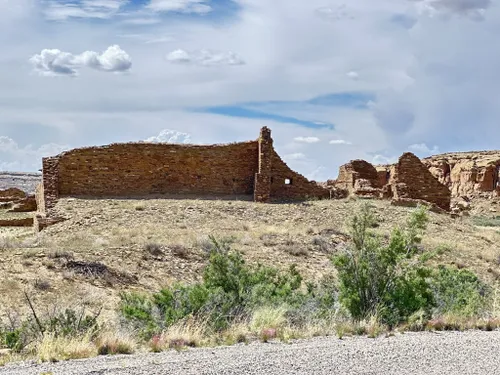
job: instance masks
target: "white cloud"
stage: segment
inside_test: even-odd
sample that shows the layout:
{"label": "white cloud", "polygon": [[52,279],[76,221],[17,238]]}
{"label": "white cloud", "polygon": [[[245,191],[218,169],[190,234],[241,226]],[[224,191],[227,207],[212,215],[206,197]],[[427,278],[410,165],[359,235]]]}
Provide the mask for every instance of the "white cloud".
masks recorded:
{"label": "white cloud", "polygon": [[424,156],[439,154],[439,148],[436,146],[431,147],[433,148],[429,148],[425,143],[422,143],[418,144],[413,144],[409,146],[408,145],[408,149],[415,152],[420,155],[426,155]]}
{"label": "white cloud", "polygon": [[159,12],[169,12],[192,13],[203,14],[211,12],[212,10],[211,6],[207,5],[208,0],[151,0],[147,7],[149,9]]}
{"label": "white cloud", "polygon": [[168,129],[164,129],[156,136],[151,137],[145,140],[146,142],[157,143],[174,143],[187,144],[191,143],[191,135],[187,133],[180,132],[175,130]]}
{"label": "white cloud", "polygon": [[308,137],[298,136],[300,137],[295,137],[294,140],[295,142],[304,143],[316,143],[320,141],[320,139],[319,138],[310,136]]}
{"label": "white cloud", "polygon": [[56,155],[70,147],[53,143],[44,144],[39,147],[35,147],[31,145],[21,147],[16,141],[9,137],[5,136],[0,136],[0,170],[20,171],[35,171],[41,168],[41,162],[43,157]]}
{"label": "white cloud", "polygon": [[477,21],[483,20],[486,10],[491,6],[492,2],[491,0],[409,0],[416,2],[417,8],[420,13],[426,14],[432,17],[439,14],[449,15],[447,14],[455,14],[467,17]]}
{"label": "white cloud", "polygon": [[335,145],[352,145],[352,143],[348,141],[344,140],[340,140],[342,139],[338,140],[332,140],[328,143],[330,144]]}
{"label": "white cloud", "polygon": [[90,18],[107,19],[117,14],[121,7],[127,4],[130,0],[83,0],[80,2],[62,2],[54,0],[50,0],[43,3],[44,7],[43,11],[47,19],[55,21],[63,21],[72,18]]}
{"label": "white cloud", "polygon": [[180,64],[189,64],[206,66],[229,65],[244,65],[245,63],[240,57],[233,52],[229,51],[229,52],[216,51],[204,49],[198,51],[188,52],[180,48],[169,53],[166,58],[170,62]]}
{"label": "white cloud", "polygon": [[29,59],[35,69],[40,75],[49,76],[65,75],[70,76],[76,76],[80,67],[86,67],[101,71],[112,72],[126,72],[131,68],[132,62],[130,56],[117,45],[113,45],[101,54],[93,51],[86,51],[78,55],[74,55],[70,53],[61,51],[57,49],[43,49],[40,54],[35,55]]}

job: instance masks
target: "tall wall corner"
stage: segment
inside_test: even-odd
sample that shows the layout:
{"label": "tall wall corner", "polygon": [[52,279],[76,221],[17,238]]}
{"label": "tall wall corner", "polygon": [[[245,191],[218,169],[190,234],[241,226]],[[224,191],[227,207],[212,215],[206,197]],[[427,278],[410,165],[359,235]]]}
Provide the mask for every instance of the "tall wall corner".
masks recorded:
{"label": "tall wall corner", "polygon": [[271,130],[267,127],[262,127],[258,141],[258,171],[255,176],[254,193],[254,200],[257,202],[266,202],[270,200],[271,196],[271,179],[272,167],[273,145],[273,141],[271,135]]}
{"label": "tall wall corner", "polygon": [[59,157],[49,157],[47,158],[43,158],[42,161],[43,166],[42,185],[37,191],[42,196],[37,198],[38,200],[43,199],[44,203],[40,206],[44,208],[44,213],[46,213],[55,206],[59,197]]}

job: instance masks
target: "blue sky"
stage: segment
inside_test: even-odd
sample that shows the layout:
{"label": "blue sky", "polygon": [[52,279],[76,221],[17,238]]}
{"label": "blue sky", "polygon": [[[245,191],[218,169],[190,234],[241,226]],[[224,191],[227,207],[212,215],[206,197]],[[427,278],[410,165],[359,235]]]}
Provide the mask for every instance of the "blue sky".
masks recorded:
{"label": "blue sky", "polygon": [[336,177],[339,165],[356,158],[383,163],[394,160],[404,151],[411,150],[422,156],[437,152],[498,148],[499,99],[497,94],[500,51],[496,47],[500,22],[500,6],[488,0],[349,0],[78,0],[0,0],[0,169],[33,171],[39,168],[41,157],[79,146],[151,139],[200,143],[216,143],[255,139],[261,126],[272,128],[276,148],[290,166],[306,176],[319,180]]}

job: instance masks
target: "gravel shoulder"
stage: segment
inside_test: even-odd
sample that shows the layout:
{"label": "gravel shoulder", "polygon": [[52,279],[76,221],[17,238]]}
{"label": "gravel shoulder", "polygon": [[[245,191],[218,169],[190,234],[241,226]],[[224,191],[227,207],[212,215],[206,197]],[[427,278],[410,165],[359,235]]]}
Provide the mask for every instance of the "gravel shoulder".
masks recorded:
{"label": "gravel shoulder", "polygon": [[298,341],[292,344],[277,343],[241,345],[231,347],[194,349],[179,352],[171,351],[158,354],[143,354],[131,356],[100,357],[91,359],[37,365],[32,363],[10,364],[0,369],[0,374],[18,375],[39,374],[63,375],[86,374],[138,375],[155,374],[266,374],[275,375],[298,374],[362,374],[367,375],[414,374],[418,375],[447,374],[465,375],[472,374],[498,374],[500,370],[500,331],[489,332],[469,331],[465,332],[409,333],[390,337],[383,337],[375,339],[363,338],[349,338],[341,340],[337,338],[317,338],[310,340]]}

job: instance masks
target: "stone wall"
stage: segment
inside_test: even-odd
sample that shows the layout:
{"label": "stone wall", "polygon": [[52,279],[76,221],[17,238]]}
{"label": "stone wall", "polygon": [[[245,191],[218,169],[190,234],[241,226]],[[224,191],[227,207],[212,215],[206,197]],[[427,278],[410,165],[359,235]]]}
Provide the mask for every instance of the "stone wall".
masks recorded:
{"label": "stone wall", "polygon": [[244,195],[253,193],[254,178],[258,164],[257,153],[258,145],[256,141],[218,146],[195,146],[191,145],[138,143],[134,144],[117,144],[96,148],[79,149],[67,152],[59,156],[59,177],[58,190],[60,196],[144,196],[158,194],[183,194]]}
{"label": "stone wall", "polygon": [[323,198],[330,198],[330,191],[326,188],[319,185],[315,181],[310,181],[303,176],[291,170],[276,152],[273,148],[272,154],[271,193],[271,199],[288,199]]}
{"label": "stone wall", "polygon": [[319,186],[293,171],[283,162],[274,149],[270,130],[266,127],[262,129],[258,140],[224,145],[190,145],[139,143],[116,144],[100,147],[91,147],[72,150],[53,157],[43,159],[43,182],[36,190],[41,214],[50,211],[60,197],[69,196],[108,197],[128,197],[164,194],[176,194],[200,196],[253,196],[256,201],[265,202],[270,200],[299,199],[310,197],[326,198],[330,196],[329,190]]}
{"label": "stone wall", "polygon": [[450,190],[436,179],[424,164],[414,154],[407,152],[401,156],[397,164],[391,167],[389,183],[393,198],[396,200],[420,200],[428,202],[435,205],[440,208],[446,210],[450,210],[451,194]]}
{"label": "stone wall", "polygon": [[337,179],[332,183],[338,188],[347,190],[350,195],[367,196],[375,197],[379,195],[378,189],[383,186],[380,183],[379,175],[375,167],[371,164],[363,160],[355,160],[343,165],[339,169],[339,174]]}

